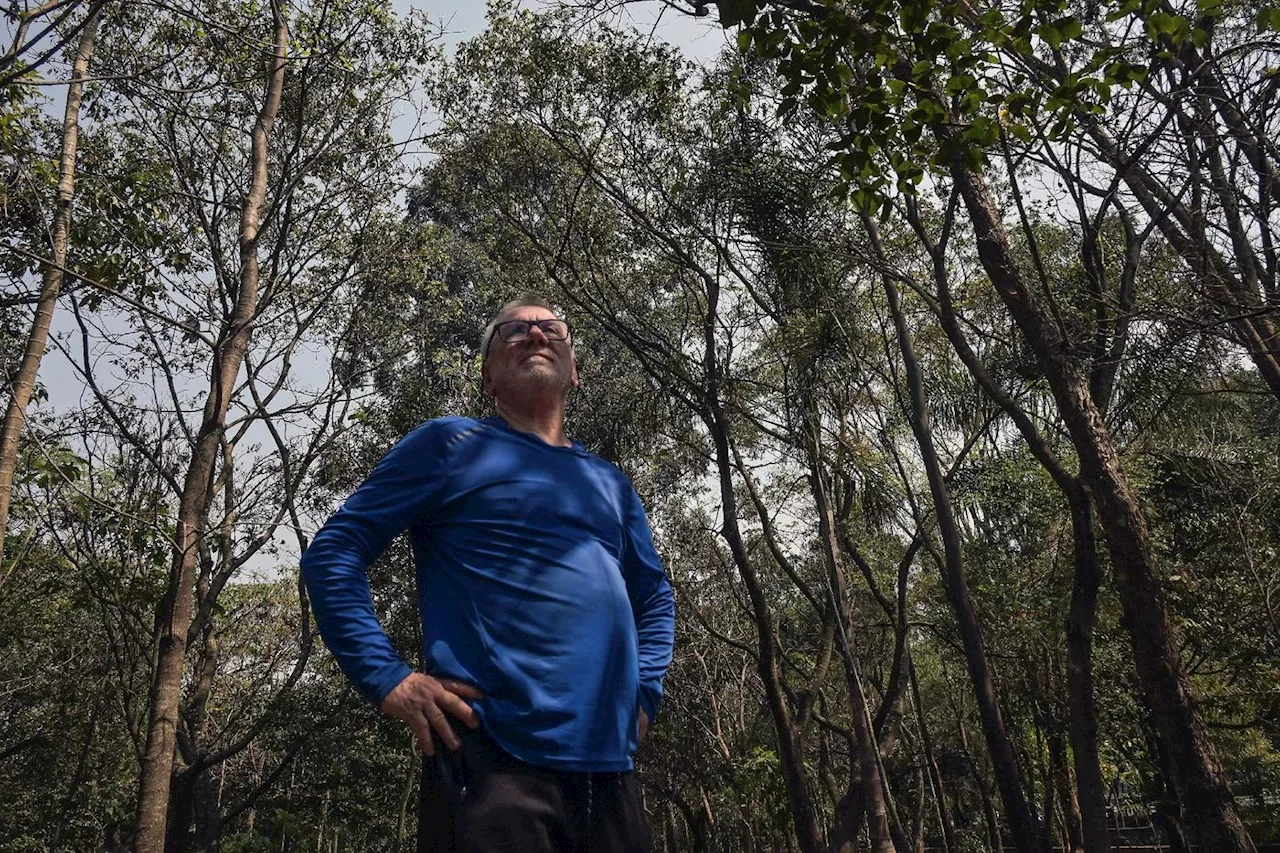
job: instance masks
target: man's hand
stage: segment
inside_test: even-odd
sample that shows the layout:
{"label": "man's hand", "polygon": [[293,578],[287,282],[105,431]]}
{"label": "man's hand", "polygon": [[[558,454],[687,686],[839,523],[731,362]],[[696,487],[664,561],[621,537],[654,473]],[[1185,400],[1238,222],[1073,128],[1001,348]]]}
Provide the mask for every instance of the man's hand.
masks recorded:
{"label": "man's hand", "polygon": [[476,713],[466,700],[480,700],[484,695],[475,687],[448,679],[440,680],[419,672],[413,672],[403,680],[382,700],[380,707],[383,712],[406,722],[412,729],[423,753],[429,756],[434,755],[432,731],[437,733],[449,750],[458,750],[461,744],[448,719],[446,712],[474,730],[480,724]]}
{"label": "man's hand", "polygon": [[643,741],[647,733],[649,725],[649,719],[643,708],[639,708],[639,718],[638,741]]}

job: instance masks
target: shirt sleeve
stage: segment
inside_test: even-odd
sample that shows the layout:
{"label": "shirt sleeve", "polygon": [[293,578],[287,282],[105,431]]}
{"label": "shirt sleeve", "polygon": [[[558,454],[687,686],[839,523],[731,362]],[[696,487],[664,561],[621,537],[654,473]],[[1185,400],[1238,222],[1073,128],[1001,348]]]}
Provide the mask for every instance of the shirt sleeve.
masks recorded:
{"label": "shirt sleeve", "polygon": [[360,694],[376,705],[413,670],[397,654],[375,614],[368,579],[368,569],[397,535],[439,500],[446,477],[442,436],[430,421],[406,436],[382,459],[371,474],[317,534],[301,558],[301,569],[321,636],[341,668]]}
{"label": "shirt sleeve", "polygon": [[654,545],[648,521],[638,497],[628,483],[627,492],[626,552],[623,567],[624,579],[635,619],[638,641],[639,683],[639,702],[650,722],[655,719],[663,694],[662,681],[672,658],[675,622],[674,596]]}

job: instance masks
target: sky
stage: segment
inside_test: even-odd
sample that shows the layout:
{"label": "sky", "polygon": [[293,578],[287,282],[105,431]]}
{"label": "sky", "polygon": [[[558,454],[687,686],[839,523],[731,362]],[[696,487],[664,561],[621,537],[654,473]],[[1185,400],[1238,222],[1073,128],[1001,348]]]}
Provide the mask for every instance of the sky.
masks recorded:
{"label": "sky", "polygon": [[[615,8],[604,18],[619,26],[630,25],[645,33],[653,33],[655,39],[677,45],[689,59],[698,62],[710,62],[728,42],[722,28],[709,17],[699,18],[677,12],[659,0],[605,0]],[[425,13],[429,21],[442,27],[444,37],[443,46],[449,54],[463,41],[481,33],[487,25],[487,2],[483,0],[391,0],[398,13],[405,15],[414,10]],[[392,136],[397,139],[411,139],[421,132],[407,116],[403,116],[392,125]],[[411,168],[421,167],[432,154],[411,146],[405,151],[404,162]],[[518,0],[521,6],[532,9],[549,8],[558,5],[556,0]],[[429,128],[437,117],[429,104],[422,104],[422,119]]]}
{"label": "sky", "polygon": [[[618,14],[636,27],[647,31],[657,23],[656,35],[661,39],[677,45],[693,60],[707,60],[715,56],[726,42],[723,30],[709,18],[696,19],[668,8],[659,0],[623,3]],[[415,9],[425,12],[430,19],[445,24],[447,46],[451,47],[459,41],[484,30],[486,3],[482,0],[393,0],[393,5],[402,13]],[[554,0],[521,0],[523,7],[536,8],[554,5]]]}

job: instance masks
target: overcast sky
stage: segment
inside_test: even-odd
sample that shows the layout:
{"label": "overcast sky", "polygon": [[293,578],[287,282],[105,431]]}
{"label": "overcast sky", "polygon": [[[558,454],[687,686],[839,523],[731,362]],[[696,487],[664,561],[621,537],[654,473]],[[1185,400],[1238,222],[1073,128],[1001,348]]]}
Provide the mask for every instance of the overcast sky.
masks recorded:
{"label": "overcast sky", "polygon": [[[696,19],[667,8],[658,0],[627,3],[619,14],[646,32],[657,22],[657,35],[664,40],[677,44],[693,60],[711,59],[726,44],[722,29],[708,18]],[[486,22],[485,12],[487,4],[482,0],[393,0],[393,5],[401,12],[417,9],[425,12],[431,20],[445,23],[451,45],[483,30]],[[523,6],[534,8],[553,5],[554,0],[521,0]]]}
{"label": "overcast sky", "polygon": [[[679,13],[657,0],[634,0],[619,4],[611,19],[615,24],[629,24],[644,32],[653,32],[656,38],[678,46],[689,59],[699,62],[711,61],[727,43],[723,29],[708,18],[697,18]],[[487,25],[485,0],[392,0],[393,5],[402,15],[416,9],[425,13],[429,20],[442,26],[445,34],[445,46],[450,52],[458,43],[482,32]],[[401,141],[417,138],[434,124],[435,115],[429,104],[422,103],[424,125],[416,129],[408,116],[404,115],[393,123],[393,137]],[[404,161],[412,168],[422,166],[432,153],[411,143],[405,151]],[[535,9],[556,6],[556,0],[518,0],[523,6]]]}

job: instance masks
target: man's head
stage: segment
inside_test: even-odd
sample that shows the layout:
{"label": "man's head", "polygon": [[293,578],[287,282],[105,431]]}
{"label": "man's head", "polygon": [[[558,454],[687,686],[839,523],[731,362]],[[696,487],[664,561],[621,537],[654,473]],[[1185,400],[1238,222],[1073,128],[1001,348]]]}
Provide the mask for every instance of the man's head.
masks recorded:
{"label": "man's head", "polygon": [[530,394],[557,394],[562,398],[579,384],[571,333],[568,325],[545,298],[530,294],[508,302],[487,326],[481,341],[483,386],[486,393],[501,401],[511,401]]}

